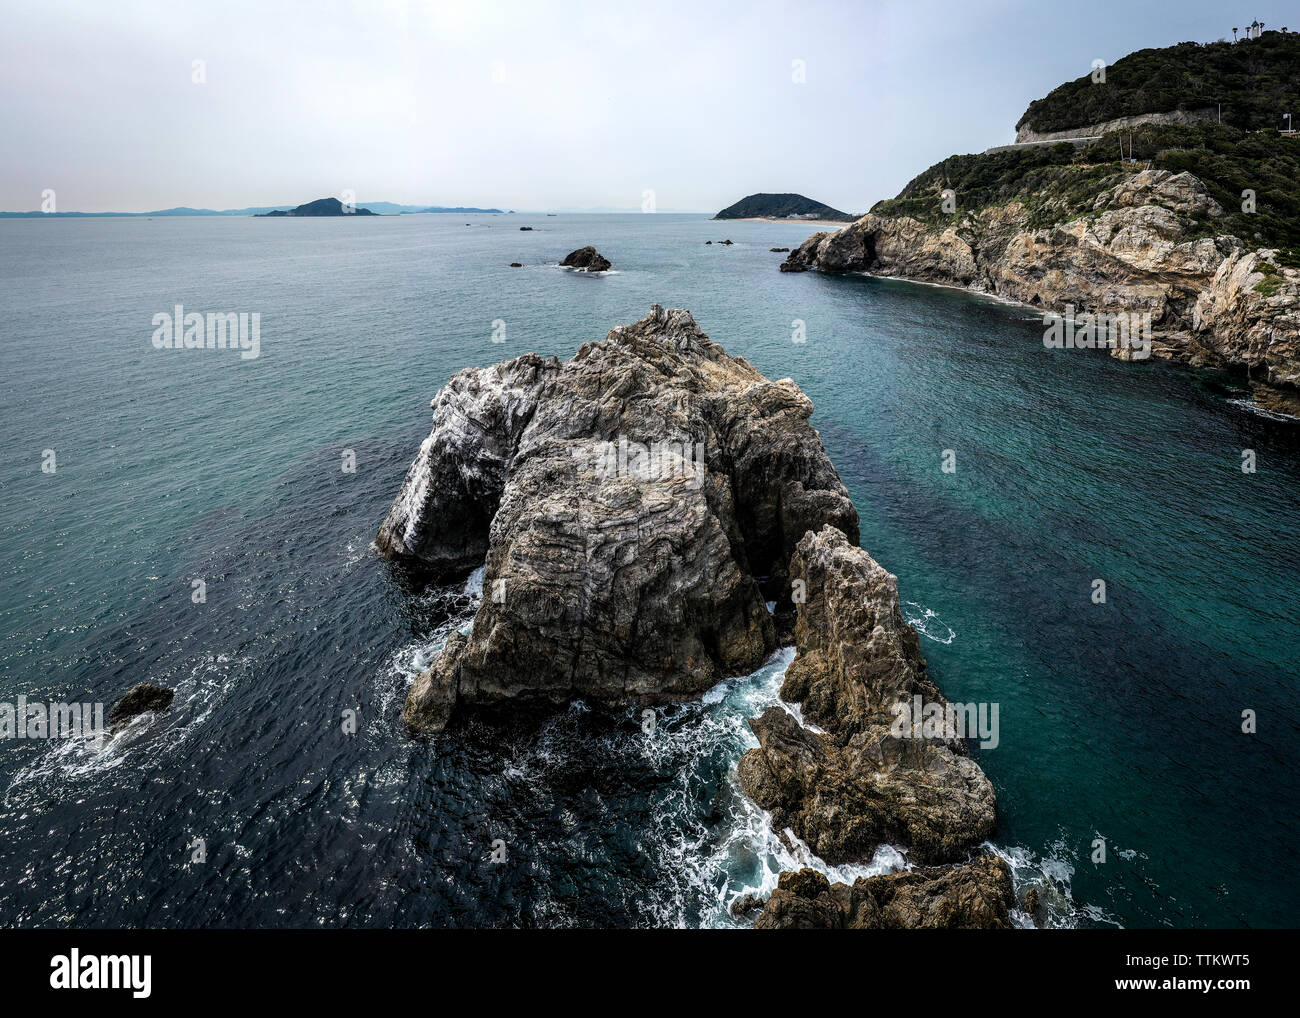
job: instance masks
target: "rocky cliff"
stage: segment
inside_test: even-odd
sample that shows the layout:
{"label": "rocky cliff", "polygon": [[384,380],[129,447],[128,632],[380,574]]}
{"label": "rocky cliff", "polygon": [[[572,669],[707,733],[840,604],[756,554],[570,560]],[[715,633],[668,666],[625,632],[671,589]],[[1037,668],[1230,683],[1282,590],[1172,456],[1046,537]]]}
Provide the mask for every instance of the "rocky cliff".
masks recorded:
{"label": "rocky cliff", "polygon": [[970,288],[1030,304],[1052,314],[1151,315],[1141,326],[1151,341],[1138,358],[1131,349],[1112,349],[1112,356],[1143,360],[1150,354],[1192,365],[1225,369],[1245,376],[1259,405],[1295,414],[1300,406],[1300,190],[1300,140],[1280,134],[1281,114],[1300,102],[1300,35],[1266,32],[1241,43],[1189,43],[1138,51],[1033,101],[1017,124],[1018,140],[1039,143],[1070,137],[1075,144],[1033,144],[949,157],[916,176],[896,198],[879,201],[869,214],[841,231],[813,235],[780,266],[784,270],[858,271]]}
{"label": "rocky cliff", "polygon": [[1300,270],[1281,265],[1277,249],[1250,249],[1237,236],[1212,230],[1225,211],[1193,174],[1144,169],[1128,174],[1095,195],[1086,212],[1044,227],[1035,224],[1041,213],[1016,200],[956,212],[939,222],[872,212],[840,231],[816,233],[789,255],[781,271],[857,271],[965,287],[1013,299],[1059,314],[1072,304],[1078,313],[1150,313],[1154,355],[1198,366],[1218,366],[1238,371],[1267,386],[1256,397],[1284,401],[1300,379]]}
{"label": "rocky cliff", "polygon": [[777,647],[777,633],[765,602],[777,600],[781,615],[791,615],[787,565],[803,533],[830,523],[857,539],[857,514],[811,423],[812,403],[791,380],[770,382],[742,358],[730,357],[700,330],[687,311],[656,308],[641,322],[613,329],[603,343],[586,343],[567,364],[529,354],[493,367],[460,371],[433,401],[434,423],[375,542],[380,551],[434,577],[447,577],[485,565],[485,596],[470,634],[454,634],[432,668],[412,685],[404,716],[414,730],[437,730],[458,706],[513,700],[565,701],[573,697],[657,701],[698,695],[722,678],[752,671]]}

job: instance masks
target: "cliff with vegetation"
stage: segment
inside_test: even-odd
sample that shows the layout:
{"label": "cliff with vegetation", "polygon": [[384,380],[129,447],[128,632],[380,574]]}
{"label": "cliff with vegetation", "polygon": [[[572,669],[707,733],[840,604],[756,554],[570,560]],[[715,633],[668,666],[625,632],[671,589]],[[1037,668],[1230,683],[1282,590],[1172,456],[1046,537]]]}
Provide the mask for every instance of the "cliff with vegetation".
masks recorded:
{"label": "cliff with vegetation", "polygon": [[[782,270],[860,271],[968,287],[1058,312],[1070,303],[1081,313],[1150,312],[1155,355],[1197,366],[1217,366],[1246,375],[1264,407],[1300,415],[1300,139],[1265,123],[1278,112],[1300,111],[1300,36],[1270,33],[1249,41],[1140,51],[1108,68],[1104,83],[1080,78],[1030,105],[1019,127],[1086,136],[1090,125],[1127,118],[1126,126],[1087,143],[1032,145],[950,157],[922,172],[900,192],[845,229],[811,236],[782,266]],[[1224,123],[1196,118],[1210,92],[1221,97]]]}
{"label": "cliff with vegetation", "polygon": [[1259,38],[1236,43],[1224,41],[1207,44],[1184,42],[1171,47],[1140,50],[1126,56],[1105,69],[1104,87],[1098,87],[1091,73],[1057,87],[1044,98],[1032,102],[1015,127],[1040,132],[1054,132],[1136,116],[1211,110],[1217,119],[1221,109],[1223,123],[1249,130],[1284,127],[1279,114],[1293,112],[1297,85],[1300,80],[1300,46],[1296,35],[1265,31]]}

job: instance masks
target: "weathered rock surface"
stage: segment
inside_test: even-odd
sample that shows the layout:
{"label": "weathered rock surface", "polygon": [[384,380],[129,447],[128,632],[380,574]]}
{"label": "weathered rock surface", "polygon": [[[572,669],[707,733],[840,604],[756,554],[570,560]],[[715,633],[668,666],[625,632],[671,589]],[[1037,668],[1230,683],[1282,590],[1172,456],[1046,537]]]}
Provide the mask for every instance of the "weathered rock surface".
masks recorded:
{"label": "weathered rock surface", "polygon": [[1253,378],[1272,386],[1290,386],[1293,400],[1300,385],[1300,271],[1276,264],[1277,251],[1263,250],[1251,252],[1234,252],[1220,264],[1209,286],[1200,294],[1193,312],[1192,339],[1216,360],[1242,362],[1251,370]]}
{"label": "weathered rock surface", "polygon": [[777,645],[765,600],[789,601],[788,563],[804,532],[830,523],[857,538],[858,516],[811,423],[812,403],[791,380],[774,382],[709,340],[686,311],[655,308],[647,319],[611,330],[604,342],[584,344],[568,363],[529,354],[491,367],[459,371],[433,401],[434,423],[375,542],[381,552],[435,578],[448,578],[485,564],[484,598],[470,634],[454,633],[430,670],[412,684],[405,719],[415,731],[443,728],[456,706],[513,700],[561,702],[581,695],[606,700],[665,700],[696,696],[722,678],[754,670]]}
{"label": "weathered rock surface", "polygon": [[[1001,859],[986,854],[962,865],[915,870],[854,880],[853,886],[838,882],[831,884],[823,874],[809,868],[780,874],[778,885],[755,922],[756,929],[1005,929],[1011,926],[1009,911],[1015,903],[1009,869]],[[755,906],[747,902],[747,912]]]}
{"label": "weathered rock surface", "polygon": [[[1212,365],[1251,372],[1252,379],[1278,386],[1295,386],[1300,378],[1300,274],[1278,267],[1272,277],[1259,271],[1275,252],[1250,250],[1234,235],[1204,236],[1205,227],[1224,213],[1196,176],[1164,170],[1142,170],[1097,195],[1090,212],[1044,229],[1030,229],[1028,213],[1017,201],[953,215],[951,224],[936,226],[905,216],[867,215],[839,231],[815,233],[789,255],[780,270],[857,271],[971,288],[1061,313],[1070,304],[1080,313],[1150,312],[1155,354],[1195,366]],[[1268,277],[1277,282],[1267,295],[1253,288]]]}
{"label": "weathered rock surface", "polygon": [[598,252],[593,246],[586,246],[568,254],[559,264],[563,267],[569,267],[590,272],[600,272],[610,269],[612,263]]}
{"label": "weathered rock surface", "polygon": [[110,710],[108,718],[110,725],[117,726],[124,724],[140,714],[164,711],[172,702],[175,694],[172,689],[149,683],[140,683],[131,688]]}
{"label": "weathered rock surface", "polygon": [[801,703],[804,718],[825,732],[803,728],[789,711],[774,706],[749,723],[761,745],[744,753],[737,772],[743,789],[758,805],[771,812],[774,829],[790,828],[820,857],[832,863],[869,858],[880,843],[906,844],[919,862],[938,862],[957,858],[992,833],[997,816],[994,789],[960,739],[900,738],[890,732],[896,718],[893,706],[920,696],[925,704],[948,703],[928,676],[916,632],[901,616],[896,579],[832,525],[802,536],[790,568],[791,583],[803,583],[807,600],[799,605],[795,635],[798,651],[781,689],[782,700]]}

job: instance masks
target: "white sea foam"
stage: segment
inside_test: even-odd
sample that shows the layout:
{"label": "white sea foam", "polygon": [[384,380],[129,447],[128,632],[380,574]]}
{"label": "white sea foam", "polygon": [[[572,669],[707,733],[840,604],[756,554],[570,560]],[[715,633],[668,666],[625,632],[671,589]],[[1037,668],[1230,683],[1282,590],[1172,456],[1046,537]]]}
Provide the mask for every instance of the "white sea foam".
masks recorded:
{"label": "white sea foam", "polygon": [[[649,919],[657,925],[682,926],[695,922],[718,928],[745,923],[730,916],[731,905],[745,893],[765,897],[776,888],[780,872],[806,867],[816,869],[833,882],[851,883],[856,879],[913,869],[905,848],[881,844],[869,861],[837,865],[824,861],[791,831],[773,831],[770,815],[744,796],[736,775],[736,763],[745,749],[758,745],[745,720],[776,704],[803,722],[800,708],[779,700],[779,690],[795,649],[778,650],[757,672],[718,684],[697,703],[664,708],[655,733],[641,738],[641,750],[653,761],[679,766],[681,779],[656,806],[650,830],[655,855],[677,878],[654,905]],[[1118,925],[1100,909],[1075,902],[1071,892],[1072,864],[1062,839],[1042,857],[1022,846],[981,845],[1010,865],[1018,902],[1029,887],[1037,887],[1042,905],[1039,926]],[[728,756],[726,786],[718,815],[699,820],[693,780],[710,771],[709,762],[721,749]],[[1015,925],[1028,928],[1036,924],[1018,908],[1011,913]],[[702,916],[697,911],[700,899],[714,903]]]}
{"label": "white sea foam", "polygon": [[1300,417],[1269,410],[1258,406],[1251,400],[1247,398],[1229,399],[1228,404],[1241,407],[1255,414],[1271,420],[1282,422],[1291,422],[1300,421]]}
{"label": "white sea foam", "polygon": [[905,609],[903,613],[906,622],[926,638],[938,643],[951,644],[958,634],[950,627],[932,610],[914,602],[904,601],[902,605]]}
{"label": "white sea foam", "polygon": [[783,708],[794,717],[797,722],[801,727],[818,734],[826,734],[824,730],[808,721],[804,718],[801,705],[797,703],[789,703],[785,701],[778,701]]}
{"label": "white sea foam", "polygon": [[469,596],[481,599],[483,592],[483,587],[485,576],[485,566],[481,566],[473,571],[467,579],[463,589],[463,593]]}
{"label": "white sea foam", "polygon": [[[1019,928],[1072,928],[1084,925],[1107,925],[1119,928],[1120,924],[1098,907],[1076,902],[1073,897],[1071,882],[1075,872],[1070,849],[1062,837],[1050,845],[1043,856],[1021,846],[1006,847],[987,842],[980,846],[1005,861],[1010,868],[1017,905],[1012,911],[1012,923]],[[1038,916],[1031,918],[1020,906],[1028,889],[1035,889],[1039,894],[1040,908]]]}

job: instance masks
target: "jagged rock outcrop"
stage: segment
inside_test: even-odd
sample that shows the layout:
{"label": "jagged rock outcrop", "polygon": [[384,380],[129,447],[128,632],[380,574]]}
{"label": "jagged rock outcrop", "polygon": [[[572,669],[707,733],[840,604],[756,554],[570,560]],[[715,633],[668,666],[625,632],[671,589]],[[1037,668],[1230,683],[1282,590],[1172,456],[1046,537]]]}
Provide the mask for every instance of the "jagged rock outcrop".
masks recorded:
{"label": "jagged rock outcrop", "polygon": [[771,382],[742,358],[731,357],[702,332],[687,311],[656,307],[646,319],[611,330],[604,342],[586,343],[568,363],[528,354],[488,368],[459,371],[433,401],[434,423],[375,542],[380,552],[437,579],[485,566],[485,594],[470,634],[454,633],[430,670],[417,678],[408,697],[404,718],[415,731],[441,729],[457,705],[530,700],[561,702],[581,695],[606,700],[664,700],[696,696],[722,678],[754,670],[776,646],[776,633],[764,600],[789,603],[788,562],[804,532],[830,523],[857,538],[858,516],[809,421],[813,404],[791,380]]}
{"label": "jagged rock outcrop", "polygon": [[[993,855],[983,855],[963,865],[922,869],[858,879],[851,885],[830,882],[823,874],[811,869],[785,872],[755,922],[756,929],[1005,929],[1011,926],[1009,911],[1015,904],[1011,878],[1007,864]],[[753,902],[747,902],[747,912],[754,908]]]}
{"label": "jagged rock outcrop", "polygon": [[1197,366],[1214,365],[1250,372],[1253,379],[1278,386],[1295,386],[1300,378],[1300,307],[1294,270],[1275,268],[1270,296],[1253,289],[1268,277],[1256,268],[1274,253],[1249,250],[1233,235],[1204,236],[1206,226],[1224,214],[1197,176],[1163,170],[1141,170],[1098,194],[1089,211],[1047,228],[1029,228],[1030,213],[1017,201],[954,214],[950,223],[934,226],[910,217],[869,214],[843,230],[814,233],[781,264],[781,271],[855,271],[972,288],[1060,313],[1070,304],[1080,313],[1150,313],[1154,355]]}
{"label": "jagged rock outcrop", "polygon": [[569,267],[588,272],[602,272],[611,268],[612,263],[598,252],[593,246],[586,246],[568,254],[559,264],[563,267]]}
{"label": "jagged rock outcrop", "polygon": [[1234,252],[1220,264],[1209,286],[1200,295],[1193,311],[1192,338],[1215,359],[1241,361],[1253,371],[1253,377],[1270,385],[1300,388],[1300,271],[1277,264],[1277,251]]}
{"label": "jagged rock outcrop", "polygon": [[760,807],[770,811],[775,830],[791,829],[820,857],[832,863],[869,858],[880,843],[906,844],[919,862],[954,860],[992,833],[997,816],[994,789],[959,738],[898,737],[893,731],[896,703],[948,704],[928,676],[916,633],[900,614],[896,579],[832,525],[804,534],[790,567],[791,582],[805,588],[794,633],[798,650],[781,689],[782,700],[801,704],[803,717],[824,732],[801,726],[789,711],[774,706],[749,723],[760,744],[743,755],[737,772],[743,789]]}

